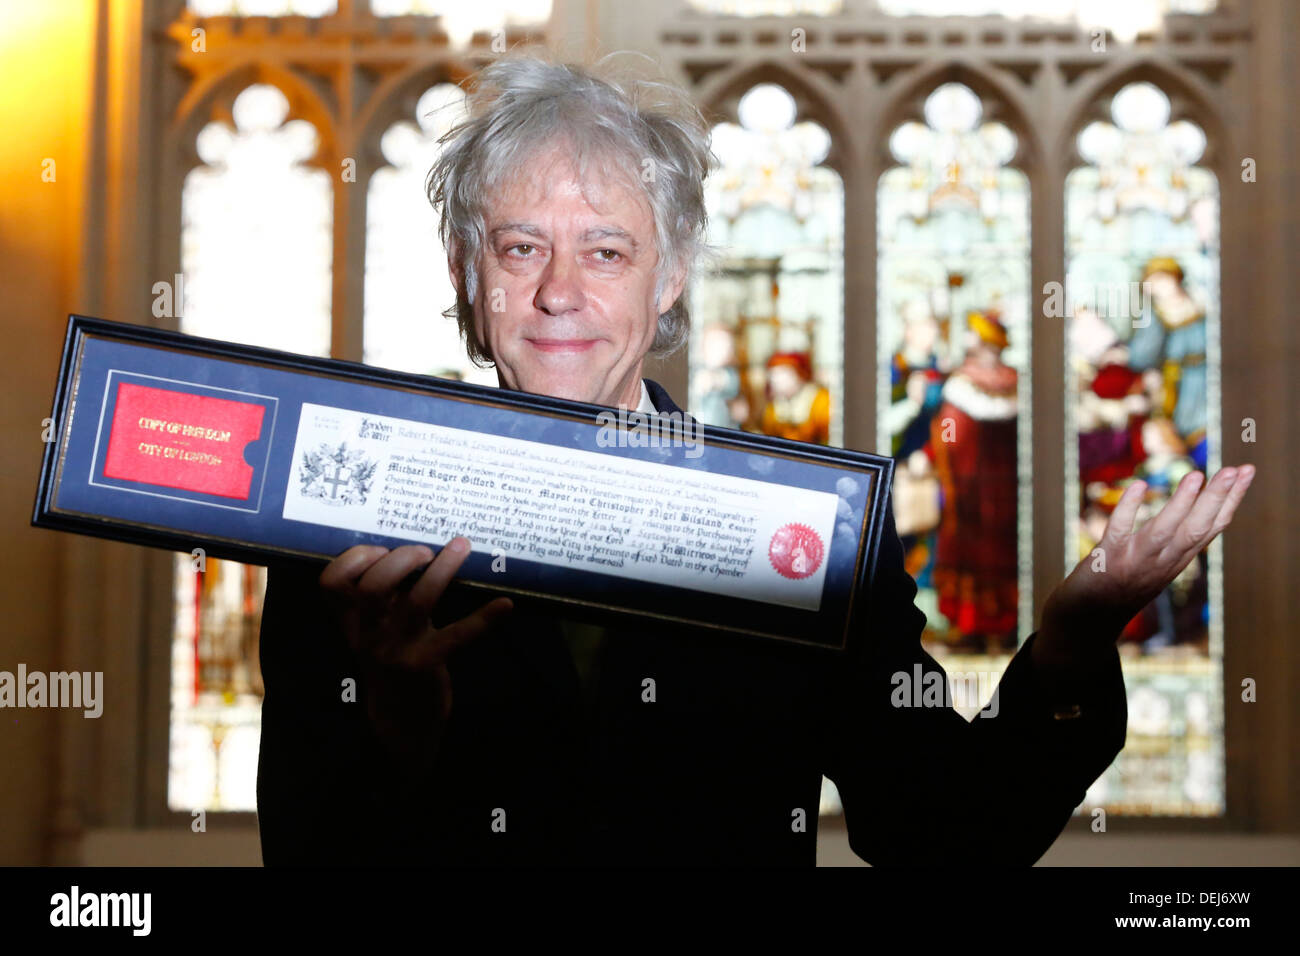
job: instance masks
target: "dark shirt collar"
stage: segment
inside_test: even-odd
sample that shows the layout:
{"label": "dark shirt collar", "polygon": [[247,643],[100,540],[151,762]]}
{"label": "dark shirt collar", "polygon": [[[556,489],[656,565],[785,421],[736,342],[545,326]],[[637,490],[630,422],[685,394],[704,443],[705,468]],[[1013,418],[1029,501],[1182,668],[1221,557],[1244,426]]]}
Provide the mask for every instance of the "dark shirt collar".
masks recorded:
{"label": "dark shirt collar", "polygon": [[662,386],[646,377],[644,381],[651,400],[660,414],[683,413],[682,409],[677,405]]}

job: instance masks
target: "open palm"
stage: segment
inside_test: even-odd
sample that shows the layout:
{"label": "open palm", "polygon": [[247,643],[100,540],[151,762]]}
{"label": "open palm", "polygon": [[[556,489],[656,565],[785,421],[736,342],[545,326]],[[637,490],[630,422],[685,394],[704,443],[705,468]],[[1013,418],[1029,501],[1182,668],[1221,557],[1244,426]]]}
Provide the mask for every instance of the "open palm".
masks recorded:
{"label": "open palm", "polygon": [[1223,468],[1206,486],[1204,473],[1196,471],[1185,476],[1166,505],[1156,516],[1137,527],[1137,518],[1147,485],[1139,480],[1128,487],[1119,501],[1096,548],[1072,572],[1050,596],[1043,615],[1067,631],[1103,634],[1113,641],[1128,620],[1162,592],[1214,538],[1228,527],[1255,474],[1254,465]]}

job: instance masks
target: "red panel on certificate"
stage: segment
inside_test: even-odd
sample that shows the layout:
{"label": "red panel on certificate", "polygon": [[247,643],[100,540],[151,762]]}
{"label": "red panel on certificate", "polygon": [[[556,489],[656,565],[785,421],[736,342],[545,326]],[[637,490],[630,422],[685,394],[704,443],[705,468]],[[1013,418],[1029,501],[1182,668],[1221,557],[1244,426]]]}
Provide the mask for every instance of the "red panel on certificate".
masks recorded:
{"label": "red panel on certificate", "polygon": [[119,385],[104,468],[104,477],[139,482],[247,501],[254,469],[243,460],[244,447],[259,437],[265,410],[264,405],[230,400],[123,382]]}

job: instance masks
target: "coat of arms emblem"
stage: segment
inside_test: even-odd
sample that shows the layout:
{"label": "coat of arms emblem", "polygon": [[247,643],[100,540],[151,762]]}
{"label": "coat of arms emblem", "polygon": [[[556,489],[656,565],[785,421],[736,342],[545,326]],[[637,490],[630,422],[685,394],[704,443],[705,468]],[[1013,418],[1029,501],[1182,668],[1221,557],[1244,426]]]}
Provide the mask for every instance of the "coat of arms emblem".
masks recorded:
{"label": "coat of arms emblem", "polygon": [[314,451],[304,451],[298,473],[302,495],[328,505],[365,504],[372,485],[377,463],[359,449],[348,449],[346,441],[336,445],[321,443]]}

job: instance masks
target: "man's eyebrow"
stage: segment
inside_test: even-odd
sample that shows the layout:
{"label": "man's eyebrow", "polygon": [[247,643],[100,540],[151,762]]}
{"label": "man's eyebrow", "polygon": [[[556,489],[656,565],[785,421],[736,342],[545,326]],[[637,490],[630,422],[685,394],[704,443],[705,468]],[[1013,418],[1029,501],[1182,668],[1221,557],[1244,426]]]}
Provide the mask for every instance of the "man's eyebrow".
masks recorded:
{"label": "man's eyebrow", "polygon": [[588,241],[599,238],[618,238],[628,243],[634,251],[638,248],[638,243],[629,232],[619,227],[613,226],[597,226],[587,230],[579,237],[581,241]]}
{"label": "man's eyebrow", "polygon": [[494,240],[504,233],[515,232],[542,238],[543,234],[541,229],[533,224],[525,222],[508,222],[495,227],[489,231],[488,235],[490,239]]}
{"label": "man's eyebrow", "polygon": [[[616,238],[627,242],[635,252],[639,247],[637,240],[626,230],[616,226],[598,226],[587,229],[579,236],[579,240],[584,242],[604,238]],[[502,234],[514,232],[544,239],[544,233],[537,225],[527,222],[508,222],[495,227],[488,232],[489,238],[494,241]]]}

